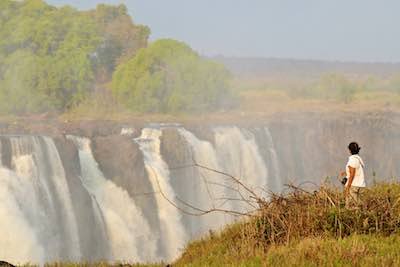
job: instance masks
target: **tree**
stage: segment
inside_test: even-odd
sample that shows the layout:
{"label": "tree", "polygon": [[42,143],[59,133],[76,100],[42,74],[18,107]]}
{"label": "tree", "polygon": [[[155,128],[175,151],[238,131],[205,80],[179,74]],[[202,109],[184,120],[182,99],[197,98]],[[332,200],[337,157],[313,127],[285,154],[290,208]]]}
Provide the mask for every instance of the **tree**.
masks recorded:
{"label": "tree", "polygon": [[140,50],[137,55],[119,66],[114,73],[112,81],[112,89],[113,93],[120,102],[125,104],[129,109],[144,112],[168,112],[213,110],[225,106],[232,98],[232,93],[229,89],[229,85],[230,73],[221,65],[202,58],[184,43],[169,39],[163,39],[153,43],[146,48]]}
{"label": "tree", "polygon": [[[0,103],[3,112],[39,112],[47,110],[57,110],[64,111],[80,103],[93,92],[97,82],[104,83],[110,80],[116,64],[126,55],[134,55],[138,49],[147,45],[148,27],[134,25],[127,12],[126,7],[122,5],[118,6],[99,5],[97,9],[92,11],[79,11],[71,7],[56,8],[47,4],[42,0],[27,0],[21,1],[1,0],[0,8],[0,96],[5,103]],[[99,76],[104,76],[106,80],[101,80]],[[100,74],[106,72],[105,76]]]}
{"label": "tree", "polygon": [[91,15],[95,20],[98,26],[102,41],[98,47],[96,53],[96,67],[98,72],[104,71],[110,75],[114,70],[117,64],[124,61],[124,59],[132,57],[139,49],[144,47],[147,45],[147,41],[150,31],[148,27],[140,25],[134,25],[125,5],[113,6],[103,4],[97,5],[96,11],[92,11]]}
{"label": "tree", "polygon": [[35,92],[35,88],[39,81],[40,74],[42,70],[39,66],[41,66],[40,62],[40,58],[33,54],[32,52],[19,50],[8,57],[4,63],[7,67],[3,75],[3,79],[0,82],[0,93],[1,111],[5,112],[22,113],[29,111],[41,111],[42,108],[47,108],[48,102],[45,95]]}
{"label": "tree", "polygon": [[355,93],[357,89],[356,86],[343,76],[344,75],[337,74],[328,74],[323,76],[317,85],[314,89],[314,94],[319,98],[336,99],[344,102],[345,103],[350,103],[353,99]]}

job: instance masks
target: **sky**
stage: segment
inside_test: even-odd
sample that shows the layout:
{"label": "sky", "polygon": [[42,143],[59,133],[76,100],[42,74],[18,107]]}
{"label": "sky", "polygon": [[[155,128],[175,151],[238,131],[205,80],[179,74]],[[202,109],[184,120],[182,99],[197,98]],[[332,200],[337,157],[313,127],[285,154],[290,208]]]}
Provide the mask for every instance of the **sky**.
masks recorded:
{"label": "sky", "polygon": [[221,55],[239,57],[251,57],[315,59],[338,61],[385,62],[400,62],[400,1],[395,0],[236,0],[81,0],[47,0],[47,2],[58,6],[67,4],[82,9],[94,8],[98,3],[120,4],[125,3],[135,23],[144,24],[152,28],[151,40],[162,38],[171,38],[186,42],[194,49],[203,55],[210,56]]}

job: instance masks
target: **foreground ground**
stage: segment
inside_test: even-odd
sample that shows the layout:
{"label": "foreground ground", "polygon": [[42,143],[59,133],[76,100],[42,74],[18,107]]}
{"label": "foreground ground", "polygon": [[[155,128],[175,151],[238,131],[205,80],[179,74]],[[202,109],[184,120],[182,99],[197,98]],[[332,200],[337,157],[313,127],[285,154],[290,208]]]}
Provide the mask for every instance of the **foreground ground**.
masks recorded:
{"label": "foreground ground", "polygon": [[[213,233],[201,240],[195,241],[188,245],[179,259],[168,266],[400,266],[400,183],[391,183],[374,185],[364,192],[362,205],[359,209],[349,210],[343,207],[344,199],[340,189],[329,186],[323,186],[315,190],[305,190],[301,188],[291,187],[287,195],[273,195],[269,201],[259,199],[260,211],[242,222],[226,227],[221,233]],[[90,264],[67,264],[53,264],[47,266],[110,266],[106,263]],[[114,266],[167,266],[167,264],[141,265],[132,265],[118,264]]]}
{"label": "foreground ground", "polygon": [[[240,240],[233,242],[232,237],[235,231],[233,228],[217,236],[192,243],[186,250],[184,255],[175,263],[169,266],[303,266],[371,266],[400,266],[400,234],[394,234],[390,236],[370,235],[359,235],[355,234],[342,239],[314,237],[292,242],[285,245],[273,245],[266,251],[259,249],[249,251],[238,249]],[[72,267],[111,266],[107,263],[89,264],[63,264],[59,263],[57,264],[46,265],[57,267],[65,266]],[[168,266],[167,264],[140,265],[118,264],[116,266],[134,266],[138,267],[147,266]]]}
{"label": "foreground ground", "polygon": [[220,233],[190,244],[180,259],[176,262],[174,266],[400,266],[400,184],[396,183],[374,185],[365,192],[363,198],[363,205],[358,210],[348,210],[343,207],[344,200],[340,190],[325,187],[309,192],[295,187],[287,196],[274,196],[270,202],[261,204],[260,213],[246,222],[231,226]]}
{"label": "foreground ground", "polygon": [[241,249],[237,250],[237,243],[231,243],[224,234],[213,240],[205,240],[191,244],[183,257],[173,266],[400,266],[400,235],[396,234],[386,237],[375,235],[354,235],[341,239],[316,237],[312,238],[307,238],[284,245],[272,245],[267,251],[259,250],[244,251]]}

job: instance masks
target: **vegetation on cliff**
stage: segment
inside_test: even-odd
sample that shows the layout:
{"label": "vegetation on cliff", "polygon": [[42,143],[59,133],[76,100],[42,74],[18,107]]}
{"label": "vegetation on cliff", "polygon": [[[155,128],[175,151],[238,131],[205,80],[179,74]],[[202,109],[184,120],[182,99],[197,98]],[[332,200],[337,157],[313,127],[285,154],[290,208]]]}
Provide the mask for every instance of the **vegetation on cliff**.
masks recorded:
{"label": "vegetation on cliff", "polygon": [[244,222],[229,227],[220,233],[211,235],[204,239],[190,244],[174,266],[182,266],[307,266],[396,266],[400,264],[400,254],[398,248],[400,244],[400,184],[379,184],[368,189],[363,196],[363,206],[358,210],[348,210],[344,208],[344,201],[341,191],[325,187],[309,192],[295,187],[287,196],[274,195],[268,202],[262,203],[259,213]]}

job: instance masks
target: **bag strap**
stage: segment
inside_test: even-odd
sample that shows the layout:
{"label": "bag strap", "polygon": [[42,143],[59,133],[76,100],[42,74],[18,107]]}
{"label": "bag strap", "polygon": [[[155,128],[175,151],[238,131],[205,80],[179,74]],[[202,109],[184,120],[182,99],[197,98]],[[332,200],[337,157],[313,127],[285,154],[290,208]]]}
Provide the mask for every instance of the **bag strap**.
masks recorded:
{"label": "bag strap", "polygon": [[362,168],[366,168],[365,167],[362,160],[361,159],[358,155],[354,155],[355,157],[355,159],[356,157],[362,167]]}

